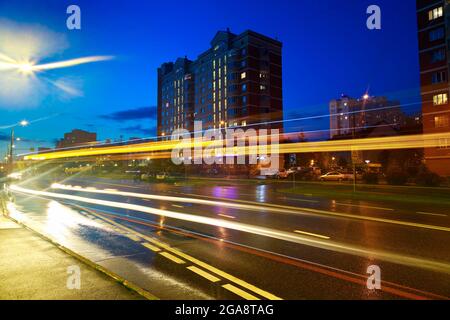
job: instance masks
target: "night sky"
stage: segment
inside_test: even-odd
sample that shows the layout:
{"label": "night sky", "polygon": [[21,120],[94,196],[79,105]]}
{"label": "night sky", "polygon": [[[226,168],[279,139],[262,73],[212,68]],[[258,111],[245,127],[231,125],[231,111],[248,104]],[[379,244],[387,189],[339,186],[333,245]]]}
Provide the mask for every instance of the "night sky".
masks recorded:
{"label": "night sky", "polygon": [[[329,101],[343,93],[360,98],[369,87],[371,95],[384,95],[408,105],[404,110],[411,113],[420,109],[419,78],[415,0],[392,1],[338,0],[309,1],[303,0],[252,1],[238,0],[216,1],[152,1],[148,0],[106,1],[66,1],[60,0],[10,1],[0,0],[0,35],[2,25],[14,30],[42,31],[57,39],[56,46],[49,55],[41,59],[40,63],[96,55],[113,55],[114,60],[46,71],[42,76],[53,81],[64,79],[76,88],[76,95],[61,94],[55,86],[42,85],[38,93],[27,94],[12,103],[7,99],[0,99],[0,155],[5,151],[9,130],[1,128],[24,119],[31,120],[46,118],[25,128],[18,128],[17,133],[24,141],[17,146],[21,152],[30,147],[53,146],[55,140],[74,128],[96,131],[101,139],[125,137],[149,137],[155,135],[157,86],[156,69],[160,64],[186,55],[193,60],[209,47],[209,43],[217,31],[229,27],[234,34],[249,29],[283,41],[283,87],[285,119],[327,114]],[[372,32],[366,28],[366,8],[375,2],[382,9],[382,30]],[[328,130],[329,118],[316,120],[298,121],[288,124],[288,130],[305,131]],[[69,31],[66,27],[66,7],[71,4],[79,4],[82,14],[82,30]],[[0,52],[8,44],[0,37]]]}

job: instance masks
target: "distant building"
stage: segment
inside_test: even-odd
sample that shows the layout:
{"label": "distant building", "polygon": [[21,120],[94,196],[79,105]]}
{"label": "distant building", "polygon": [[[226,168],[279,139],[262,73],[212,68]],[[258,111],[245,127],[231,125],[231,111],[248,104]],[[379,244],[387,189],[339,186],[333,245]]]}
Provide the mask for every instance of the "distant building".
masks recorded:
{"label": "distant building", "polygon": [[[450,8],[447,0],[417,0],[416,4],[417,10],[421,90],[422,99],[423,131],[426,134],[450,132],[450,127],[449,76],[449,57],[450,33],[448,32],[450,25]],[[450,176],[450,139],[440,139],[438,148],[425,148],[425,162],[429,169],[441,175]]]}
{"label": "distant building", "polygon": [[84,144],[95,143],[97,139],[97,134],[78,129],[74,129],[70,132],[64,134],[64,138],[58,141],[56,147],[57,148],[63,148],[79,146]]}
{"label": "distant building", "polygon": [[401,110],[399,101],[390,101],[383,97],[372,97],[366,96],[360,99],[356,99],[343,95],[339,99],[333,100],[329,103],[330,121],[330,139],[345,136],[351,136],[358,137],[359,134],[369,129],[376,127],[390,127],[398,130],[405,121],[405,117]]}
{"label": "distant building", "polygon": [[282,128],[283,113],[282,92],[282,43],[276,40],[252,31],[246,31],[238,35],[234,34],[228,30],[218,32],[212,40],[210,49],[199,55],[195,61],[188,60],[186,57],[177,59],[175,63],[170,62],[162,64],[158,71],[158,103],[157,107],[158,119],[158,136],[170,136],[175,129],[186,129],[192,132],[194,128],[194,121],[203,121],[203,130],[210,129],[222,129],[230,127],[244,127],[255,124],[252,128]]}

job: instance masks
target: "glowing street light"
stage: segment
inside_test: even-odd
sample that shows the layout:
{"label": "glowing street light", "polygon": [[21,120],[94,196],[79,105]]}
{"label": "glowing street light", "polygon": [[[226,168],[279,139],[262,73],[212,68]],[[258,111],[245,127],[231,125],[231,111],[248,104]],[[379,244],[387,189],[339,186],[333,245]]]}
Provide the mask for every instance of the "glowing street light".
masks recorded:
{"label": "glowing street light", "polygon": [[33,72],[33,64],[28,62],[24,62],[26,63],[21,63],[17,64],[17,67],[19,71],[23,74],[27,74],[25,75],[32,74]]}
{"label": "glowing street light", "polygon": [[9,162],[11,173],[13,170],[13,151],[15,147],[14,142],[15,141],[20,141],[20,138],[15,139],[14,136],[14,129],[15,127],[20,126],[24,127],[28,125],[29,125],[30,122],[24,119],[15,125],[11,127],[11,135],[9,153]]}

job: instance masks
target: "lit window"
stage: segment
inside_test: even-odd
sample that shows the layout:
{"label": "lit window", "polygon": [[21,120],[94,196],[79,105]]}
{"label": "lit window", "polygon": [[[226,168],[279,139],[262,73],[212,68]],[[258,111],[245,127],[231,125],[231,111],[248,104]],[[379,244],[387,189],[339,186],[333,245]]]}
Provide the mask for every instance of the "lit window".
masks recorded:
{"label": "lit window", "polygon": [[260,85],[260,89],[261,91],[265,91],[266,90],[266,86],[264,85]]}
{"label": "lit window", "polygon": [[241,79],[245,79],[246,77],[246,72],[242,72],[241,75]]}
{"label": "lit window", "polygon": [[247,90],[247,86],[248,85],[244,84],[242,86],[242,92],[246,92]]}
{"label": "lit window", "polygon": [[429,21],[431,21],[439,18],[443,16],[443,7],[438,7],[429,11]]}
{"label": "lit window", "polygon": [[247,124],[246,121],[242,121],[241,125],[244,126],[248,125]]}
{"label": "lit window", "polygon": [[445,115],[446,116],[438,116],[434,117],[435,124],[435,128],[441,128],[448,127],[449,125],[449,116]]}
{"label": "lit window", "polygon": [[443,94],[434,95],[433,100],[433,104],[436,105],[440,105],[447,104],[448,100],[448,96],[447,93],[443,93]]}

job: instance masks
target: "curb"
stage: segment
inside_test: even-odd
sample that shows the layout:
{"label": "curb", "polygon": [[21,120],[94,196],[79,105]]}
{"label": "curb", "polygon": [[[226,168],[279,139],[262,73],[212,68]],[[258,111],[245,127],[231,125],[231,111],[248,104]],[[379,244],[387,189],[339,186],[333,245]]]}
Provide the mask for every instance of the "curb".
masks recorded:
{"label": "curb", "polygon": [[140,287],[134,283],[125,279],[117,274],[98,264],[80,255],[68,248],[59,244],[50,238],[31,228],[25,224],[9,216],[5,205],[4,204],[4,199],[1,198],[0,201],[1,205],[0,208],[3,212],[2,213],[4,216],[28,230],[32,232],[44,240],[52,244],[67,254],[73,257],[92,268],[106,275],[122,285],[128,289],[135,292],[143,297],[148,300],[160,300],[158,298],[146,290]]}

